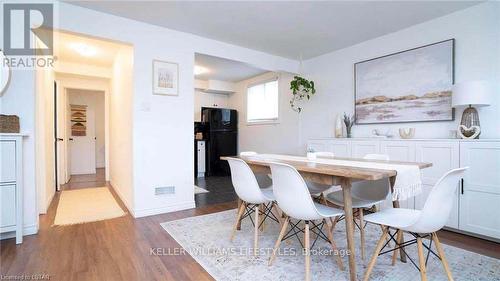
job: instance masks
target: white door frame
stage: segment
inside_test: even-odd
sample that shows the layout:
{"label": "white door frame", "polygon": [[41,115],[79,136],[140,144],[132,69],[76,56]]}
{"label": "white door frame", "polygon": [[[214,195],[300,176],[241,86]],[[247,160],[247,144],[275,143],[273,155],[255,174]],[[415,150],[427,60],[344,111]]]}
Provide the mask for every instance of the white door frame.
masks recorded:
{"label": "white door frame", "polygon": [[[109,166],[109,98],[109,81],[102,83],[104,79],[82,78],[83,79],[71,77],[67,79],[63,77],[56,78],[56,82],[61,85],[59,89],[63,89],[62,93],[65,95],[65,100],[68,101],[68,96],[67,89],[78,89],[83,90],[102,91],[104,92],[105,106],[105,122],[105,177],[106,181],[109,181],[109,173],[110,175]],[[65,173],[67,182],[70,178],[69,167],[69,161],[66,161],[66,166]],[[64,122],[66,129],[66,139],[70,140],[69,139],[69,131],[67,119],[65,120],[59,120]],[[60,152],[65,154],[66,159],[69,159],[69,149],[67,144],[64,151]],[[95,80],[96,83],[87,83],[90,81]],[[67,117],[66,113],[64,116]]]}

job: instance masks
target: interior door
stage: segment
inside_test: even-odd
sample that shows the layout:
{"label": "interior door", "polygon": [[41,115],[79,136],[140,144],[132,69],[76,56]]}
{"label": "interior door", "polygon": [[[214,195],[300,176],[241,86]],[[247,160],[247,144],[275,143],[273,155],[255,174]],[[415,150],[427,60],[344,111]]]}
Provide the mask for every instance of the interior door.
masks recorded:
{"label": "interior door", "polygon": [[71,175],[86,174],[94,174],[96,173],[95,136],[95,114],[93,106],[87,106],[86,115],[86,136],[71,136],[70,146],[71,168]]}
{"label": "interior door", "polygon": [[60,85],[56,81],[54,85],[55,93],[55,138],[56,144],[55,148],[56,152],[56,171],[57,175],[56,188],[59,192],[61,185],[66,183],[68,178],[67,175],[68,174],[66,161],[67,157],[67,153],[66,151],[68,139],[66,135],[66,101],[66,97],[65,93],[61,89]]}

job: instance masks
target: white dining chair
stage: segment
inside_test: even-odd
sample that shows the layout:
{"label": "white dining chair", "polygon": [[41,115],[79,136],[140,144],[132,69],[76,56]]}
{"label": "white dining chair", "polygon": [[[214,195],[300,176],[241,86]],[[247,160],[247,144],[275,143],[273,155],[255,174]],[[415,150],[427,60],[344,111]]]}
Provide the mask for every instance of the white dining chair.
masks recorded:
{"label": "white dining chair", "polygon": [[[373,255],[370,261],[363,280],[368,280],[378,257],[387,244],[385,240],[388,234],[397,245],[394,249],[383,252],[382,254],[393,251],[392,264],[395,265],[397,250],[401,248],[403,252],[420,271],[421,280],[427,280],[426,271],[426,267],[427,259],[424,255],[424,247],[441,261],[449,281],[453,280],[452,275],[443,250],[436,233],[439,230],[444,227],[449,217],[456,196],[455,196],[459,183],[468,167],[451,170],[441,177],[432,189],[426,201],[422,210],[407,209],[399,208],[386,209],[366,216],[365,219],[368,222],[381,225],[384,229],[383,233],[377,244]],[[416,243],[417,243],[419,262],[418,266],[408,255],[404,250],[405,246]],[[416,239],[401,243],[404,231],[410,234]],[[425,245],[421,239],[430,238],[429,245]],[[438,253],[431,251],[433,241]],[[397,231],[393,234],[389,233],[391,228]]]}
{"label": "white dining chair", "polygon": [[[371,208],[381,203],[386,200],[390,193],[390,186],[388,178],[387,178],[375,181],[365,181],[353,182],[351,187],[352,201],[352,207],[354,212],[357,213],[359,220],[359,226],[355,220],[354,222],[360,231],[361,249],[361,256],[364,261],[365,257],[365,234],[364,229],[365,225],[364,218],[364,208]],[[326,196],[326,200],[338,206],[344,207],[343,190],[330,193]],[[388,161],[390,156],[382,154],[366,154],[363,159],[368,160],[379,160]]]}
{"label": "white dining chair", "polygon": [[[306,181],[307,186],[309,191],[311,195],[319,200],[319,201],[324,203],[326,193],[341,190],[341,188],[337,186],[334,186],[322,184],[310,181]],[[334,158],[335,156],[333,152],[324,151],[320,151],[318,152],[314,152],[317,157],[324,158]]]}
{"label": "white dining chair", "polygon": [[[259,186],[263,187],[267,187],[272,185],[272,181],[271,176],[270,174],[262,173],[254,173],[258,183],[259,183]],[[241,151],[239,155],[243,157],[257,156],[258,154],[257,152],[253,151]]]}
{"label": "white dining chair", "polygon": [[[257,254],[259,229],[267,218],[280,222],[280,216],[278,216],[279,211],[276,210],[275,198],[273,194],[273,190],[271,186],[261,188],[259,185],[253,172],[246,162],[237,158],[227,158],[230,167],[232,183],[236,193],[241,200],[242,201],[238,209],[236,221],[233,228],[230,240],[233,240],[237,229],[242,219],[249,217],[254,225],[254,254]],[[255,216],[254,220],[250,217],[253,213]],[[264,216],[261,222],[260,220],[260,215]],[[276,214],[273,213],[273,208],[276,212]]]}
{"label": "white dining chair", "polygon": [[[334,241],[332,232],[330,227],[327,227],[327,235],[322,230],[325,223],[329,226],[329,222],[328,218],[339,216],[343,214],[343,210],[338,209],[319,204],[313,201],[310,195],[304,180],[295,168],[289,165],[280,163],[271,163],[270,165],[273,178],[273,191],[279,207],[285,215],[285,219],[271,256],[269,262],[271,266],[282,241],[295,236],[303,247],[305,251],[305,258],[306,280],[310,280],[310,247],[315,246],[310,244],[310,231],[312,231],[315,235],[331,244],[334,253],[339,253]],[[337,264],[342,271],[343,267],[342,261],[339,255],[335,254]],[[303,244],[298,234],[304,232]],[[304,220],[304,229],[297,226]],[[290,222],[291,219],[298,220],[297,222]],[[287,232],[288,225],[292,228]]]}
{"label": "white dining chair", "polygon": [[258,154],[257,152],[253,151],[242,151],[241,153],[240,151],[240,156],[253,156]]}

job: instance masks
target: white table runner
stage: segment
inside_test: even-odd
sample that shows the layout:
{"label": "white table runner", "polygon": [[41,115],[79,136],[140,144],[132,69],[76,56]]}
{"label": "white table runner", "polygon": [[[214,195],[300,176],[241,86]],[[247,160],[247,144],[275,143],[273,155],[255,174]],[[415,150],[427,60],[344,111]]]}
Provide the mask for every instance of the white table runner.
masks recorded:
{"label": "white table runner", "polygon": [[258,154],[247,158],[254,158],[254,157],[265,161],[267,160],[271,162],[274,160],[293,161],[313,163],[342,166],[351,167],[387,170],[395,170],[397,173],[396,179],[392,196],[392,201],[401,200],[406,200],[421,193],[422,189],[421,171],[418,165],[409,165],[393,164],[377,162],[369,162],[369,160],[364,161],[346,160],[331,158],[323,158],[323,157],[312,160],[310,160],[305,157],[287,155],[267,154]]}

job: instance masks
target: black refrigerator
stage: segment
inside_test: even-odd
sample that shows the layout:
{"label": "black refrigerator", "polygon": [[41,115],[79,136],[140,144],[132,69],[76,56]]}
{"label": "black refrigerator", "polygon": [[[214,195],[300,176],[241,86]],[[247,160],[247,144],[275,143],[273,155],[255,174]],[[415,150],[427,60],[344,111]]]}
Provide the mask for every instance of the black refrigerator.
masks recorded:
{"label": "black refrigerator", "polygon": [[205,129],[204,137],[206,141],[207,156],[206,169],[207,176],[222,176],[231,174],[230,173],[228,162],[220,160],[221,156],[237,156],[237,111],[232,109],[202,107],[201,114],[201,121],[203,122]]}

